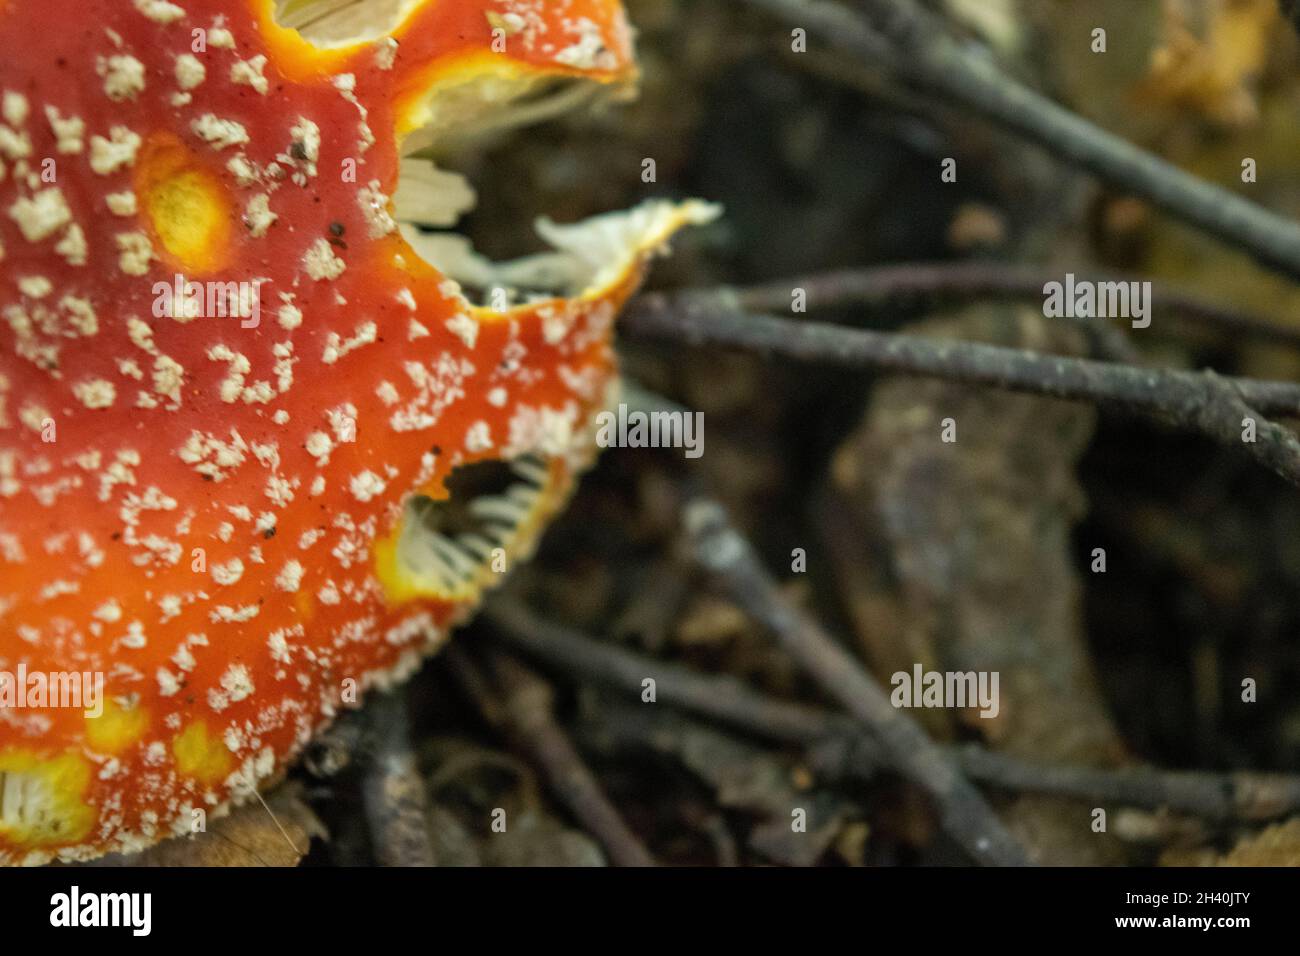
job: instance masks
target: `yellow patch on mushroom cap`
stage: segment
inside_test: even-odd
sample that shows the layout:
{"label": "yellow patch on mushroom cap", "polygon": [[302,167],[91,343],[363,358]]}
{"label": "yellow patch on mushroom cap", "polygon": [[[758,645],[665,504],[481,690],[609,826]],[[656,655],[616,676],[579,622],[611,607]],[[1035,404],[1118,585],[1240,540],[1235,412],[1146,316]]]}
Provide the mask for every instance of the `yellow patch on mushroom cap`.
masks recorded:
{"label": "yellow patch on mushroom cap", "polygon": [[146,144],[136,167],[136,187],[141,207],[165,250],[179,267],[196,274],[209,274],[220,269],[227,259],[232,221],[232,204],[226,187],[215,175],[200,163],[197,154],[170,134],[162,134]]}
{"label": "yellow patch on mushroom cap", "polygon": [[148,712],[141,705],[126,709],[110,698],[103,702],[102,713],[95,716],[87,715],[85,719],[86,738],[91,747],[102,753],[117,754],[139,740],[148,728],[150,721]]}
{"label": "yellow patch on mushroom cap", "polygon": [[194,779],[206,785],[218,783],[230,773],[233,767],[233,759],[228,749],[219,738],[211,734],[206,724],[201,720],[194,720],[173,741],[172,748],[176,761],[177,770],[183,775]]}
{"label": "yellow patch on mushroom cap", "polygon": [[37,846],[55,845],[82,839],[88,834],[96,819],[96,811],[82,799],[91,778],[90,765],[80,755],[68,753],[53,757],[44,757],[22,749],[10,748],[0,751],[0,834],[18,845]]}

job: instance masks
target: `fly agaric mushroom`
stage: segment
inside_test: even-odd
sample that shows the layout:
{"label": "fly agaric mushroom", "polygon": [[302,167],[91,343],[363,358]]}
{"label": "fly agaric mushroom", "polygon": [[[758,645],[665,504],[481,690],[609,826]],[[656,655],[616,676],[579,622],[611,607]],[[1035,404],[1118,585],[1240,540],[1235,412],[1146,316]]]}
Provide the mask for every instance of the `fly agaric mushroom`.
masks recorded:
{"label": "fly agaric mushroom", "polygon": [[[267,0],[0,0],[0,517],[0,783],[0,863],[37,863],[141,848],[253,794],[358,692],[403,678],[468,614],[499,572],[526,555],[595,451],[593,423],[618,384],[611,338],[614,315],[638,284],[650,255],[681,225],[713,217],[709,205],[656,203],[575,226],[542,225],[560,252],[495,268],[458,247],[399,230],[398,157],[469,127],[526,96],[529,109],[558,89],[624,90],[635,77],[625,16],[618,0],[449,0],[345,5]],[[578,291],[471,304],[454,275],[476,283],[570,280]],[[401,8],[379,28],[373,11]],[[420,254],[449,256],[442,271]],[[412,207],[439,205],[415,191]],[[422,181],[449,181],[427,168]]]}

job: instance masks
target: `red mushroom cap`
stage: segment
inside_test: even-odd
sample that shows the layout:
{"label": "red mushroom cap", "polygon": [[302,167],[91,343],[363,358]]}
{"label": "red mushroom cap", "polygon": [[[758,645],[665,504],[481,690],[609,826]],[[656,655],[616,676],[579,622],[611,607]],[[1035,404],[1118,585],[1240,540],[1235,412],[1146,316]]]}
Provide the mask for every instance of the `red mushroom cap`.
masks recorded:
{"label": "red mushroom cap", "polygon": [[635,74],[623,9],[615,0],[429,0],[409,6],[401,22],[356,42],[356,24],[310,18],[311,5],[287,4],[306,23],[301,32],[276,24],[270,0],[0,0],[0,414],[0,675],[0,863],[86,858],[191,831],[196,809],[219,812],[282,768],[324,723],[368,688],[407,675],[514,560],[524,558],[594,452],[592,421],[616,386],[612,319],[639,282],[648,256],[681,224],[713,215],[703,204],[648,204],[628,214],[550,231],[591,279],[584,292],[495,308],[471,305],[457,284],[417,254],[397,227],[393,203],[402,145],[451,132],[500,104],[558,81],[625,87]]}

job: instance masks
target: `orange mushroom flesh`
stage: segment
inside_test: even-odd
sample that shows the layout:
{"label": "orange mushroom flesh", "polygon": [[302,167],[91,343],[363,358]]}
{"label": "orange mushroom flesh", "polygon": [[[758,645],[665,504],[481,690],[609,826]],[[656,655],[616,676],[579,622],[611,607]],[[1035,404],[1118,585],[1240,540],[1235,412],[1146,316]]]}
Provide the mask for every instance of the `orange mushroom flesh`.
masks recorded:
{"label": "orange mushroom flesh", "polygon": [[583,226],[548,228],[581,292],[475,304],[402,236],[392,202],[404,143],[437,141],[511,101],[562,85],[617,91],[635,79],[627,25],[616,0],[441,0],[395,4],[392,24],[353,24],[358,7],[288,1],[277,14],[269,0],[6,0],[0,4],[0,447],[0,677],[0,853],[0,863],[37,863],[141,848],[251,795],[357,694],[408,675],[514,561],[523,560],[595,451],[592,423],[617,388],[612,322],[654,253],[680,225],[712,217],[707,205],[654,203]]}

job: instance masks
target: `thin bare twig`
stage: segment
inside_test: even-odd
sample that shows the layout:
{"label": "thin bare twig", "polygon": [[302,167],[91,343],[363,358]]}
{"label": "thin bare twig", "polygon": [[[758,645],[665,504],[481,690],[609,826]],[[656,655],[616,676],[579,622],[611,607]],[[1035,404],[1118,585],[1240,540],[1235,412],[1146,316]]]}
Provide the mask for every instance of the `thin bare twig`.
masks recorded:
{"label": "thin bare twig", "polygon": [[[621,317],[622,330],[638,335],[684,341],[693,345],[739,348],[852,368],[937,378],[1071,400],[1100,403],[1134,413],[1172,427],[1203,434],[1226,447],[1238,448],[1293,484],[1300,486],[1300,442],[1289,431],[1263,417],[1269,413],[1300,414],[1300,384],[1220,376],[1210,371],[1194,372],[1148,368],[961,341],[933,339],[751,314],[738,307],[730,292],[688,293],[673,297],[650,295],[639,298]],[[1254,423],[1254,441],[1244,439],[1248,421]]]}
{"label": "thin bare twig", "polygon": [[[803,289],[809,310],[847,305],[894,306],[905,303],[930,304],[987,299],[1042,302],[1046,283],[1062,281],[1062,274],[1039,266],[1021,266],[989,261],[963,261],[959,262],[905,263],[831,271],[733,290],[737,305],[745,311],[779,313],[790,308],[792,289]],[[1300,329],[1155,282],[1151,285],[1152,309],[1200,324],[1300,349]],[[1136,276],[1078,273],[1075,280],[1098,283],[1142,281]]]}
{"label": "thin bare twig", "polygon": [[731,675],[705,675],[689,668],[662,662],[580,634],[566,626],[541,617],[503,593],[491,596],[481,614],[511,647],[565,675],[577,675],[639,695],[646,677],[656,681],[656,699],[741,729],[760,732],[765,738],[803,745],[829,735],[831,715],[819,709],[775,700],[763,696]]}
{"label": "thin bare twig", "polygon": [[1215,822],[1268,820],[1295,813],[1300,807],[1300,777],[1276,774],[1242,773],[1221,774],[1164,770],[1148,767],[1105,769],[1069,766],[1046,766],[1034,764],[974,746],[959,749],[960,766],[973,778],[989,784],[1013,790],[1025,790],[1155,810],[1166,809],[1182,812]]}
{"label": "thin bare twig", "polygon": [[746,0],[752,5],[776,15],[792,27],[803,27],[834,49],[869,63],[884,62],[901,77],[1042,146],[1056,156],[1090,172],[1118,188],[1141,197],[1186,222],[1253,255],[1260,263],[1300,279],[1300,225],[1192,174],[1100,128],[1003,73],[986,52],[953,38],[939,19],[910,0],[857,0],[859,13],[827,0]]}
{"label": "thin bare twig", "polygon": [[685,527],[695,560],[713,575],[736,604],[775,636],[782,647],[830,696],[867,727],[895,770],[927,791],[935,801],[942,827],[980,864],[1024,865],[1030,862],[1024,850],[1009,833],[977,789],[964,776],[956,764],[935,745],[915,721],[891,704],[885,691],[815,620],[786,602],[748,542],[729,523],[722,507],[714,501],[695,497],[684,508]]}
{"label": "thin bare twig", "polygon": [[429,809],[424,782],[419,773],[410,738],[406,692],[376,693],[366,706],[367,764],[362,783],[363,803],[377,861],[383,866],[423,867],[436,865],[432,839],[428,829]]}
{"label": "thin bare twig", "polygon": [[[645,678],[654,678],[659,701],[766,739],[808,748],[827,748],[820,763],[835,763],[842,772],[859,780],[874,777],[886,760],[878,744],[851,719],[816,707],[771,698],[731,676],[706,674],[617,647],[537,615],[517,601],[503,595],[491,600],[484,612],[496,635],[512,648],[570,678],[581,678],[639,695]],[[1150,767],[1103,769],[1041,764],[1001,755],[974,744],[946,749],[971,779],[1012,791],[1047,793],[1096,803],[1175,811],[1215,822],[1272,820],[1300,812],[1300,776],[1250,772],[1220,773],[1166,770]]]}
{"label": "thin bare twig", "polygon": [[552,707],[552,690],[547,682],[512,657],[499,653],[491,655],[491,678],[459,645],[453,645],[446,653],[453,672],[486,719],[519,750],[528,755],[541,768],[552,789],[581,825],[603,845],[611,861],[617,866],[655,866],[656,861],[613,806],[555,718]]}

